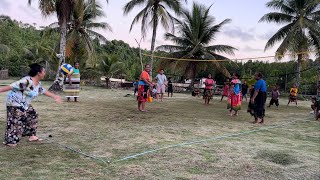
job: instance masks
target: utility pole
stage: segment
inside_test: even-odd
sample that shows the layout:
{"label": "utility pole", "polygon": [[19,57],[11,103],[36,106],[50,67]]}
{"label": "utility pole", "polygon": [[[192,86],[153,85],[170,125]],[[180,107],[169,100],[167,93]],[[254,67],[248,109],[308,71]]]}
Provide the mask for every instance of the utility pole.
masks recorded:
{"label": "utility pole", "polygon": [[135,39],[136,43],[138,44],[139,50],[140,61],[142,70],[143,72],[143,62],[142,57],[141,46],[140,45],[143,38],[142,37],[138,43],[137,39]]}

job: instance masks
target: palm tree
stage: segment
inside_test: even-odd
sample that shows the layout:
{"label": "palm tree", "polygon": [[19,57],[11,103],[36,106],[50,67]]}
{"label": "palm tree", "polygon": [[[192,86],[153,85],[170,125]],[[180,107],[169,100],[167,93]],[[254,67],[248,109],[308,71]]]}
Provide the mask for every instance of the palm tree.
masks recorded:
{"label": "palm tree", "polygon": [[[159,21],[166,30],[170,30],[169,29],[173,30],[174,22],[174,17],[170,14],[168,10],[173,10],[176,14],[180,14],[182,6],[181,1],[183,0],[130,0],[124,7],[124,15],[126,15],[130,12],[137,6],[145,5],[144,6],[144,7],[134,18],[130,28],[130,32],[132,29],[134,24],[138,23],[141,19],[141,32],[143,37],[147,36],[146,35],[146,32],[148,25],[152,26],[153,32],[151,44],[151,51],[152,55],[153,55],[155,47],[156,35],[159,22]],[[150,64],[152,68],[153,60],[153,56],[151,56],[151,59]],[[152,78],[152,70],[150,74]],[[187,2],[187,0],[183,1]]]}
{"label": "palm tree", "polygon": [[[281,59],[286,53],[297,54],[296,83],[298,87],[300,83],[300,74],[302,61],[309,56],[311,51],[316,51],[316,55],[319,56],[320,48],[320,1],[318,0],[272,0],[266,4],[267,7],[276,10],[276,12],[271,12],[264,15],[258,22],[274,22],[278,24],[284,24],[284,26],[277,31],[268,41],[266,44],[265,49],[266,50],[274,46],[278,42],[282,42],[276,51],[276,55]],[[307,53],[300,53],[305,52]]]}
{"label": "palm tree", "polygon": [[157,49],[162,50],[169,50],[174,57],[180,58],[195,59],[194,61],[170,61],[166,60],[163,62],[167,65],[172,66],[172,68],[184,71],[184,75],[188,76],[192,79],[196,78],[198,70],[206,70],[209,66],[213,66],[224,74],[225,76],[230,77],[230,73],[228,71],[223,65],[218,62],[210,61],[212,62],[201,62],[196,60],[213,59],[224,60],[228,60],[228,58],[218,53],[224,53],[234,55],[234,51],[236,48],[226,45],[209,45],[215,38],[217,34],[221,30],[222,26],[230,22],[232,20],[227,19],[218,24],[215,25],[215,18],[209,15],[209,13],[211,6],[207,8],[203,5],[201,5],[194,3],[193,7],[191,12],[186,9],[182,11],[182,20],[176,20],[176,27],[179,33],[179,36],[170,33],[166,33],[165,36],[166,40],[172,41],[175,45],[163,45],[158,47]]}
{"label": "palm tree", "polygon": [[[73,0],[39,0],[39,8],[43,16],[48,16],[53,14],[56,13],[58,20],[58,25],[59,23],[61,33],[60,38],[60,42],[59,49],[60,47],[59,54],[59,64],[62,64],[65,60],[65,54],[66,40],[67,24],[70,20],[70,16],[72,12],[73,8]],[[58,69],[55,79],[56,83],[59,77],[59,69]],[[31,4],[32,0],[28,0],[28,3]]]}
{"label": "palm tree", "polygon": [[[70,22],[67,24],[66,57],[73,58],[74,61],[78,60],[78,55],[81,54],[80,50],[84,49],[92,66],[95,66],[96,62],[94,62],[95,51],[94,50],[92,39],[95,38],[100,41],[107,42],[107,39],[101,34],[93,30],[99,28],[103,29],[107,29],[111,31],[111,28],[109,24],[104,22],[95,22],[93,21],[95,18],[104,16],[102,9],[98,4],[94,4],[91,0],[79,0],[74,2],[74,8],[72,13]],[[49,33],[59,30],[58,23],[54,23],[49,26]]]}
{"label": "palm tree", "polygon": [[[66,41],[67,29],[67,24],[70,20],[70,17],[74,6],[74,0],[39,0],[39,8],[43,16],[48,16],[53,14],[56,13],[58,19],[58,23],[60,27],[60,32],[61,30],[59,49],[60,47],[59,54],[59,65],[61,65],[65,60]],[[59,84],[58,83],[54,83],[51,87],[53,89],[60,90],[60,86]],[[55,82],[58,82],[59,76],[59,66],[56,75]],[[33,0],[28,0],[28,3],[31,4]],[[90,0],[94,3],[95,3],[95,0]],[[59,86],[53,86],[55,85],[59,85]]]}
{"label": "palm tree", "polygon": [[108,89],[109,87],[110,78],[111,78],[115,75],[119,75],[120,73],[125,71],[126,67],[124,62],[120,61],[118,56],[116,55],[107,55],[105,54],[101,56],[101,61],[99,65],[100,70],[103,75],[105,75],[106,85]]}

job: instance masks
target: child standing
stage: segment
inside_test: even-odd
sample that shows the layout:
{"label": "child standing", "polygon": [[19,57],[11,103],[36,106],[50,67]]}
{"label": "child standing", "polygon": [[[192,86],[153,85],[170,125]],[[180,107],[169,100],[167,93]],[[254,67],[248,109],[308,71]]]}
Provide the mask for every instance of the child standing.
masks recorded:
{"label": "child standing", "polygon": [[292,102],[295,102],[297,107],[297,97],[298,89],[296,85],[294,84],[292,88],[290,89],[290,93],[289,100],[287,106]]}
{"label": "child standing", "polygon": [[152,97],[156,99],[157,97],[157,86],[154,86],[152,92]]}
{"label": "child standing", "polygon": [[221,100],[222,103],[223,98],[226,97],[228,98],[229,89],[229,85],[230,85],[229,79],[226,79],[226,82],[224,82],[224,86],[222,95]]}
{"label": "child standing", "polygon": [[271,99],[268,107],[271,107],[274,103],[278,109],[279,105],[279,99],[280,93],[277,87],[275,86],[274,86],[271,92],[272,99],[271,97]]}
{"label": "child standing", "polygon": [[135,79],[137,80],[133,83],[134,89],[134,97],[138,91],[139,79]]}

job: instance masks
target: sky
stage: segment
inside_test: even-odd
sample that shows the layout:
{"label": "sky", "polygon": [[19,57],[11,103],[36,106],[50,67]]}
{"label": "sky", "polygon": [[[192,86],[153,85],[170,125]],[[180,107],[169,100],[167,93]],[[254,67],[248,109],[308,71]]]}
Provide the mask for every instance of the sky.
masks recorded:
{"label": "sky", "polygon": [[[265,14],[273,10],[266,8],[265,4],[270,0],[197,0],[196,2],[208,6],[213,5],[209,14],[216,18],[216,24],[217,24],[226,19],[231,19],[232,22],[224,26],[218,34],[216,39],[210,44],[214,45],[216,44],[231,45],[239,50],[235,52],[235,56],[225,55],[231,59],[251,57],[268,56],[273,55],[278,45],[269,50],[263,51],[267,40],[282,26],[271,23],[271,24],[264,22],[258,23],[259,19]],[[135,39],[140,40],[141,36],[140,23],[136,24],[131,32],[129,32],[130,26],[133,19],[138,12],[143,7],[137,7],[130,13],[126,16],[123,15],[123,7],[130,0],[109,0],[109,4],[104,0],[96,0],[103,8],[106,17],[97,19],[97,22],[106,22],[110,24],[112,28],[112,32],[103,30],[97,30],[101,33],[109,40],[117,39],[118,40],[122,40],[134,47],[138,47]],[[45,26],[57,21],[56,15],[54,15],[44,18],[38,9],[38,0],[34,0],[31,6],[28,5],[28,0],[0,0],[0,14],[9,16],[13,19],[38,26]],[[157,35],[156,46],[171,43],[164,40],[165,30],[159,26]],[[150,49],[152,33],[151,29],[148,30],[146,38],[141,42],[141,48]],[[190,10],[194,1],[188,0],[188,4],[184,6]]]}

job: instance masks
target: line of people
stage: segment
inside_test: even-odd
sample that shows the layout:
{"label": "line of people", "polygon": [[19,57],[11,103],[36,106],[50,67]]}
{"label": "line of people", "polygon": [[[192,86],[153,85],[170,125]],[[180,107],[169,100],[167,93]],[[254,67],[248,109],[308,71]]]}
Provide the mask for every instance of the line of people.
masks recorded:
{"label": "line of people", "polygon": [[173,96],[173,84],[170,76],[168,79],[164,73],[164,69],[160,69],[159,74],[158,73],[155,79],[157,81],[152,83],[149,73],[151,69],[149,64],[146,64],[145,67],[140,76],[133,84],[134,88],[134,97],[137,93],[138,106],[138,110],[144,112],[145,110],[145,106],[146,102],[150,101],[151,97],[161,101],[162,102],[167,87],[167,89],[168,97]]}

